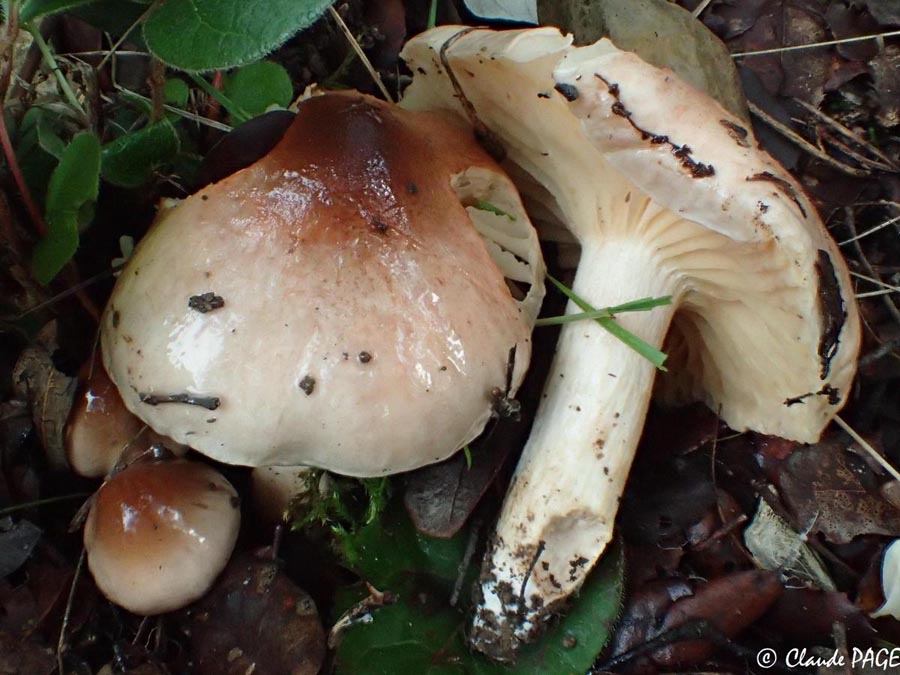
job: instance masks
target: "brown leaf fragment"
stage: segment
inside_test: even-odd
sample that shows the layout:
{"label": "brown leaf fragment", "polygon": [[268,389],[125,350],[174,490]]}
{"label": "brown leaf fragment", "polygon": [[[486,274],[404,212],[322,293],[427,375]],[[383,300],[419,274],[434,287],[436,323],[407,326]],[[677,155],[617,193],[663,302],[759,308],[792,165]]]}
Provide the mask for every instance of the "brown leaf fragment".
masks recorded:
{"label": "brown leaf fragment", "polygon": [[207,596],[186,612],[188,628],[191,635],[190,648],[195,673],[215,675],[313,675],[321,669],[325,654],[325,635],[313,599],[279,570],[277,563],[248,556],[242,556],[232,561]]}
{"label": "brown leaf fragment", "polygon": [[[875,34],[879,32],[879,26],[870,13],[840,2],[835,2],[830,4],[825,13],[825,19],[832,34],[835,39],[853,38],[859,36]],[[859,61],[867,61],[878,53],[878,46],[875,40],[852,42],[836,45],[836,49],[840,55],[847,59]]]}
{"label": "brown leaf fragment", "polygon": [[409,474],[404,495],[404,504],[417,531],[431,537],[451,539],[463,526],[498,473],[506,458],[514,447],[521,447],[527,427],[512,419],[499,418],[481,438],[473,442],[470,453],[472,460],[470,468],[463,452],[459,452],[445,461],[424,467]]}
{"label": "brown leaf fragment", "polygon": [[900,47],[892,44],[885,46],[882,52],[870,61],[870,65],[874,81],[873,89],[880,104],[880,108],[877,113],[878,120],[883,126],[890,127],[900,124]]}
{"label": "brown leaf fragment", "polygon": [[873,630],[866,616],[842,592],[829,592],[804,588],[787,588],[761,622],[786,641],[802,645],[830,644],[834,623],[846,624],[851,638],[858,639],[873,635]]}
{"label": "brown leaf fragment", "polygon": [[28,520],[21,520],[13,524],[8,519],[0,520],[0,578],[7,576],[21,567],[29,557],[40,539],[42,530]]}
{"label": "brown leaf fragment", "polygon": [[[706,620],[726,637],[733,638],[764,614],[784,590],[777,575],[770,572],[753,570],[733,574],[714,580],[699,587],[692,596],[681,598],[670,607],[659,630],[660,634],[691,621]],[[653,653],[653,659],[660,667],[685,666],[701,663],[711,656],[715,647],[710,641],[678,642]]]}
{"label": "brown leaf fragment", "polygon": [[[817,106],[824,97],[824,84],[829,76],[834,55],[831,50],[821,48],[787,52],[782,55],[782,65],[784,69],[785,79],[782,92],[785,96],[798,98]],[[806,11],[786,3],[783,11],[784,45],[812,44],[828,40],[829,36],[821,18],[811,11]]]}
{"label": "brown leaf fragment", "polygon": [[55,324],[48,324],[41,332],[40,338],[41,342],[25,349],[20,356],[13,373],[13,380],[16,396],[30,403],[34,422],[52,468],[61,469],[67,466],[64,447],[64,429],[76,390],[77,380],[56,369],[52,360],[52,352],[55,347]]}
{"label": "brown leaf fragment", "polygon": [[900,25],[900,0],[865,0],[866,7],[873,17],[881,26],[888,27]]}
{"label": "brown leaf fragment", "polygon": [[646,642],[657,634],[660,621],[675,601],[690,596],[692,591],[690,586],[684,579],[672,579],[651,581],[630,594],[617,628],[613,641],[612,654],[616,656],[623,654]]}
{"label": "brown leaf fragment", "polygon": [[0,630],[0,675],[48,675],[56,669],[55,651],[46,645],[42,645],[31,639],[24,639]]}
{"label": "brown leaf fragment", "polygon": [[875,477],[865,463],[846,451],[844,441],[839,438],[827,440],[815,445],[795,451],[787,460],[778,478],[778,483],[783,499],[795,517],[795,526],[804,529],[812,524],[812,532],[821,532],[832,543],[847,543],[860,534],[900,535],[900,511],[880,495],[877,489],[867,486],[864,481],[873,487],[876,483]]}

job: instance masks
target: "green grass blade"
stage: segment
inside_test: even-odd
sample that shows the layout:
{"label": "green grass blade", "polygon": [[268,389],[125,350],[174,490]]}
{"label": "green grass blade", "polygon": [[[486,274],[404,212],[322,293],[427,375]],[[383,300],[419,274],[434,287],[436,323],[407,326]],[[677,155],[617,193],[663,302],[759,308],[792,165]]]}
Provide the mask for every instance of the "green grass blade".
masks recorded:
{"label": "green grass blade", "polygon": [[[655,298],[646,298],[603,310],[597,310],[563,283],[548,274],[547,279],[561,292],[584,312],[598,315],[594,319],[598,324],[618,339],[649,361],[659,370],[667,370],[664,366],[667,355],[617,323],[613,317],[616,311],[645,311],[632,309],[624,310],[620,308],[637,305],[642,308],[650,309],[654,306],[666,305],[671,303],[671,297]],[[651,306],[645,305],[656,302]]]}

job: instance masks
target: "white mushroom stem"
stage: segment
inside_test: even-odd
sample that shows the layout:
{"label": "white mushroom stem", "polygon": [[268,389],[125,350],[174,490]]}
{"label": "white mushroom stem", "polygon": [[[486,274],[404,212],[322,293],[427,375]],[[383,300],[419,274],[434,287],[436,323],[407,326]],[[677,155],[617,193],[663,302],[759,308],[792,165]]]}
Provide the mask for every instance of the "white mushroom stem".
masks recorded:
{"label": "white mushroom stem", "polygon": [[[655,366],[593,321],[578,321],[564,325],[535,424],[502,509],[482,587],[483,600],[473,625],[473,638],[496,643],[490,653],[497,654],[497,640],[510,646],[538,629],[538,618],[579,587],[611,538],[616,512],[643,426],[655,374]],[[678,281],[655,260],[650,246],[635,238],[585,244],[574,285],[575,292],[597,308],[616,305],[640,297],[678,294]],[[624,327],[656,347],[661,345],[677,305],[673,304],[649,311],[623,314],[615,319]],[[583,311],[570,301],[568,313]]]}

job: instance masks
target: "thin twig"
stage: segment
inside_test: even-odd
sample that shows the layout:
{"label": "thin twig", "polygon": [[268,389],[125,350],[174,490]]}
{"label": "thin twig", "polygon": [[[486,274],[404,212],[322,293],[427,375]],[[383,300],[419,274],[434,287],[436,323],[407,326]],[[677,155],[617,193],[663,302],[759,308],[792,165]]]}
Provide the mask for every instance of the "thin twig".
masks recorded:
{"label": "thin twig", "polygon": [[[855,215],[851,207],[844,207],[844,220],[852,236],[851,240],[857,256],[860,262],[868,273],[872,278],[879,278],[862,249],[857,232],[855,222]],[[882,296],[883,303],[896,322],[900,323],[900,312],[889,295]]]}
{"label": "thin twig", "polygon": [[97,67],[97,70],[101,70],[109,59],[117,52],[118,48],[128,37],[135,28],[146,20],[153,11],[160,5],[163,0],[155,0],[136,20],[111,47],[108,54],[103,58]]}
{"label": "thin twig", "polygon": [[875,39],[882,39],[890,37],[900,36],[900,30],[876,34],[839,39],[802,45],[796,45],[777,48],[736,53],[732,54],[732,58],[742,58],[752,56],[758,56],[788,52],[842,44],[852,43]]}
{"label": "thin twig", "polygon": [[843,246],[850,243],[855,242],[874,233],[886,228],[900,221],[900,216],[895,216],[859,234],[854,233],[853,237],[845,240],[838,243],[839,246]]}
{"label": "thin twig", "polygon": [[47,232],[47,227],[42,214],[33,199],[20,167],[6,127],[5,120],[4,107],[0,103],[0,143],[9,169],[12,174],[26,210],[33,223],[38,234],[43,237]]}
{"label": "thin twig", "polygon": [[821,111],[815,106],[805,101],[795,98],[794,101],[827,125],[833,128],[842,135],[858,144],[880,160],[886,166],[895,172],[899,168],[895,162],[876,147],[864,139],[860,135],[839,122],[830,116]]}
{"label": "thin twig", "polygon": [[41,52],[43,58],[53,74],[64,96],[72,107],[82,115],[86,115],[85,111],[71,87],[65,75],[60,68],[49,45],[44,39],[39,29],[30,23],[26,23],[22,27],[32,35],[34,41]]}
{"label": "thin twig", "polygon": [[890,288],[886,288],[875,291],[872,291],[855,294],[855,298],[859,299],[872,297],[876,297],[886,295],[897,292],[900,292],[900,289]]}
{"label": "thin twig", "polygon": [[340,16],[333,6],[329,6],[329,11],[332,17],[344,35],[381,92],[385,99],[390,102],[394,102],[393,98],[384,84],[378,72],[373,66],[349,28]]}
{"label": "thin twig", "polygon": [[838,170],[853,176],[860,177],[868,176],[871,172],[867,170],[853,167],[839,161],[832,157],[786,125],[771,116],[755,104],[748,101],[748,106],[752,114],[771,127],[795,143],[807,152]]}
{"label": "thin twig", "polygon": [[866,281],[886,289],[889,289],[900,293],[900,286],[895,286],[884,282],[878,279],[864,275],[851,271],[849,275]]}
{"label": "thin twig", "polygon": [[900,337],[898,337],[883,343],[859,359],[859,367],[864,368],[892,352],[896,350],[900,350]]}
{"label": "thin twig", "polygon": [[900,474],[879,452],[851,427],[840,416],[836,415],[833,420],[864,450],[895,479],[900,480]]}
{"label": "thin twig", "polygon": [[57,663],[59,671],[59,675],[65,675],[63,656],[66,649],[66,632],[71,618],[71,614],[78,581],[80,577],[86,557],[86,552],[83,546],[82,551],[73,576],[64,614],[57,645]]}
{"label": "thin twig", "polygon": [[693,10],[692,14],[695,18],[699,18],[699,17],[712,1],[713,0],[702,0],[702,2]]}
{"label": "thin twig", "polygon": [[[181,109],[167,104],[163,106],[165,110],[172,112],[180,116],[200,124],[202,124],[221,131],[229,132],[234,128],[228,125]],[[115,84],[116,90],[143,102],[152,103],[150,99],[117,84]]]}
{"label": "thin twig", "polygon": [[87,287],[112,275],[116,269],[110,269],[99,273],[97,275],[81,281],[48,299],[26,310],[15,316],[14,320],[18,321],[37,311],[54,304],[72,295],[77,293]]}

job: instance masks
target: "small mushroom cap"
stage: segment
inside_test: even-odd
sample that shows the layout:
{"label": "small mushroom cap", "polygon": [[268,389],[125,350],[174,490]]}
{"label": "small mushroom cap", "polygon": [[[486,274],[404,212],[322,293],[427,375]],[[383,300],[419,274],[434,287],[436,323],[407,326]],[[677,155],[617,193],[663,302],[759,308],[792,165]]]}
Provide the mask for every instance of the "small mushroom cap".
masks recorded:
{"label": "small mushroom cap", "polygon": [[[306,100],[282,141],[260,161],[166,210],[138,246],[116,286],[102,321],[103,358],[128,407],[156,430],[226,463],[252,465],[311,465],[346,474],[368,476],[402,471],[443,459],[480,433],[492,413],[492,390],[516,390],[530,359],[530,332],[543,294],[543,269],[537,239],[511,182],[462,126],[443,115],[412,113],[359,94],[330,94]],[[524,300],[514,299],[504,277],[528,286]],[[508,216],[474,208],[478,200],[488,201]],[[507,373],[511,349],[516,348],[511,378]]]}
{"label": "small mushroom cap", "polygon": [[282,522],[295,499],[314,499],[317,488],[321,491],[323,483],[327,484],[328,478],[327,472],[320,472],[313,468],[302,466],[262,466],[253,468],[251,475],[251,494],[255,513],[269,522]]}
{"label": "small mushroom cap", "polygon": [[68,463],[74,472],[86,477],[102,477],[112,470],[126,446],[134,442],[140,442],[141,431],[146,425],[125,407],[117,388],[107,375],[98,355],[83,366],[80,375],[81,382],[75,396],[65,429],[65,446]]}
{"label": "small mushroom cap", "polygon": [[94,357],[83,366],[79,375],[80,383],[75,395],[66,425],[64,441],[67,459],[71,469],[83,477],[94,478],[105,476],[121,461],[127,462],[138,457],[153,445],[162,445],[175,454],[181,455],[188,451],[186,447],[159,436],[125,407],[118,390],[105,371],[99,353],[95,353]]}
{"label": "small mushroom cap", "polygon": [[556,228],[565,227],[585,247],[611,241],[641,242],[653,260],[652,269],[637,272],[665,278],[677,309],[666,345],[669,373],[657,379],[657,386],[670,401],[705,400],[735,430],[751,429],[807,442],[815,440],[846,399],[855,370],[860,338],[859,319],[846,264],[808,198],[790,174],[758,146],[751,130],[710,98],[677,78],[671,71],[656,68],[605,40],[579,49],[554,28],[500,32],[445,25],[409,40],[402,54],[415,76],[400,105],[413,110],[448,110],[466,118],[459,93],[447,73],[448,63],[479,120],[503,143],[520,190]]}
{"label": "small mushroom cap", "polygon": [[84,528],[84,541],[89,567],[100,590],[113,602],[136,614],[153,615],[171,611],[191,603],[204,594],[227,563],[235,544],[240,524],[240,504],[236,491],[220,473],[203,463],[177,460],[138,462],[107,480],[96,493]]}

